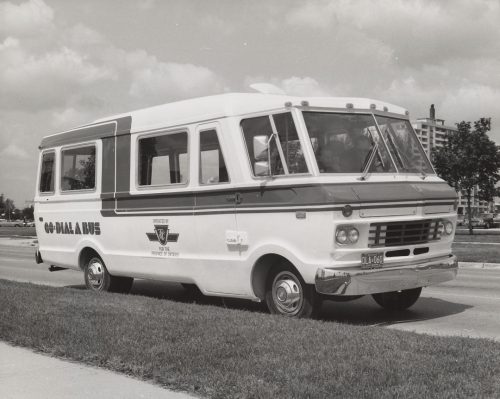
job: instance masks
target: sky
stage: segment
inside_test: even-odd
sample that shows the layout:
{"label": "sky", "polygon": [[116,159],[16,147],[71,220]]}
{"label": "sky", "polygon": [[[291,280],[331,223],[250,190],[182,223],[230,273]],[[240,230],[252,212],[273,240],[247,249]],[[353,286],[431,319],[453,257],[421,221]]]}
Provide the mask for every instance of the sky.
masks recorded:
{"label": "sky", "polygon": [[472,121],[485,117],[492,117],[491,138],[500,144],[500,0],[370,0],[348,1],[276,0],[272,1],[160,0],[28,0],[0,2],[0,192],[13,199],[19,208],[34,197],[38,147],[42,137],[109,115],[183,99],[226,92],[248,92],[250,83],[270,82],[292,95],[369,97],[403,106],[409,110],[411,118],[428,117],[430,104],[436,104],[436,116],[450,125],[463,120]]}

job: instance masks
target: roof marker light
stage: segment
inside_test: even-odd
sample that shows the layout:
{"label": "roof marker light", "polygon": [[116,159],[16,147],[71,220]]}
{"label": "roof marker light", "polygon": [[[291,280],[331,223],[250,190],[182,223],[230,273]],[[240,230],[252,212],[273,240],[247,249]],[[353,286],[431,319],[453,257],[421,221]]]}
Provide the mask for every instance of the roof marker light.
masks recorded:
{"label": "roof marker light", "polygon": [[309,106],[309,102],[305,100],[303,100],[302,102],[301,100],[301,105],[306,107]]}
{"label": "roof marker light", "polygon": [[405,115],[409,116],[408,115],[410,114],[408,110],[406,110],[405,113]]}
{"label": "roof marker light", "polygon": [[387,112],[388,111],[388,107],[384,106],[383,109],[384,112]]}
{"label": "roof marker light", "polygon": [[288,101],[284,103],[284,106],[287,107],[292,107],[292,102]]}
{"label": "roof marker light", "polygon": [[376,108],[376,104],[372,103],[371,105],[370,103],[370,109],[375,110]]}
{"label": "roof marker light", "polygon": [[351,103],[346,103],[346,108],[350,109],[354,108],[353,104]]}

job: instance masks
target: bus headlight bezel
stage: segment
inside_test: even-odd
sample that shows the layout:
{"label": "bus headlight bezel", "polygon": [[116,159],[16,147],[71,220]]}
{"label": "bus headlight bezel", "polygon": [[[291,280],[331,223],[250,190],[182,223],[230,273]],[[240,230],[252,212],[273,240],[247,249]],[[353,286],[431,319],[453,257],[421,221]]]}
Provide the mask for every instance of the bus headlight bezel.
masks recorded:
{"label": "bus headlight bezel", "polygon": [[349,225],[345,225],[341,226],[338,226],[336,230],[335,236],[335,240],[337,244],[344,246],[345,245],[349,245],[356,244],[359,240],[359,231],[356,227]]}

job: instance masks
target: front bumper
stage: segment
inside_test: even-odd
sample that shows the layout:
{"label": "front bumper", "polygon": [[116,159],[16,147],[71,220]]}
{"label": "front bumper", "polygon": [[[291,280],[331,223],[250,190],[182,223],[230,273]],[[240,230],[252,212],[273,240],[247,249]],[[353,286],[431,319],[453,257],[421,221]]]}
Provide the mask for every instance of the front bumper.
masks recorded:
{"label": "front bumper", "polygon": [[316,273],[315,282],[316,291],[322,294],[351,296],[396,291],[438,284],[455,278],[458,270],[458,262],[455,255],[430,259],[416,263],[403,263],[380,269],[363,270],[358,268],[354,269],[319,268]]}

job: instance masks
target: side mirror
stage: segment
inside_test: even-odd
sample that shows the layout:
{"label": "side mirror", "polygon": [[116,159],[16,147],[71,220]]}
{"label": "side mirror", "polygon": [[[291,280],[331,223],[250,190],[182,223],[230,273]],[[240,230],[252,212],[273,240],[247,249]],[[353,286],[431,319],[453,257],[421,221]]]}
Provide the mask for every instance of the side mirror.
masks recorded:
{"label": "side mirror", "polygon": [[254,172],[256,176],[270,176],[270,169],[269,162],[267,161],[258,161],[254,163]]}
{"label": "side mirror", "polygon": [[255,159],[254,166],[254,172],[256,176],[271,176],[270,161],[269,145],[270,139],[265,135],[260,135],[258,136],[254,136],[253,140],[253,144],[254,158]]}
{"label": "side mirror", "polygon": [[258,136],[254,136],[253,141],[253,150],[255,161],[268,161],[269,147],[269,140],[268,136],[264,135],[260,135]]}

